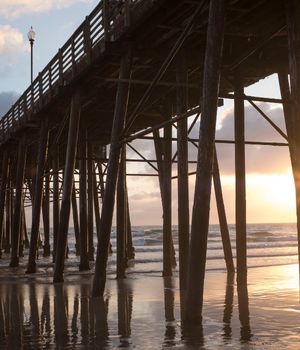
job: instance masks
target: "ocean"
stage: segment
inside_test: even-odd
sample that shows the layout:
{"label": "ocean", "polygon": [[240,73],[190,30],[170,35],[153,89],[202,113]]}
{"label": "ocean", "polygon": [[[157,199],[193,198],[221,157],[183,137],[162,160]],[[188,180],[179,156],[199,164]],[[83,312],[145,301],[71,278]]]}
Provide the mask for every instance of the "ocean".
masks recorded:
{"label": "ocean", "polygon": [[[211,225],[209,231],[207,270],[205,282],[203,313],[203,322],[191,331],[184,328],[181,319],[182,308],[177,266],[174,270],[173,277],[162,278],[162,228],[158,226],[145,226],[133,227],[133,241],[136,257],[127,270],[127,279],[115,280],[115,265],[116,235],[113,229],[111,241],[114,253],[109,257],[107,283],[103,298],[91,298],[91,287],[93,270],[85,272],[78,272],[78,259],[75,255],[75,240],[71,229],[68,237],[69,257],[66,261],[65,284],[52,284],[53,267],[52,258],[39,258],[37,274],[25,275],[27,259],[26,255],[21,261],[20,268],[8,269],[9,257],[4,254],[0,264],[0,349],[116,349],[120,348],[143,349],[300,349],[300,316],[296,224],[248,224],[247,229],[248,261],[248,289],[242,293],[237,288],[234,276],[227,276],[223,254],[221,238],[218,225]],[[233,253],[235,258],[235,225],[229,225]],[[177,227],[173,226],[173,238],[177,259],[178,253]]]}

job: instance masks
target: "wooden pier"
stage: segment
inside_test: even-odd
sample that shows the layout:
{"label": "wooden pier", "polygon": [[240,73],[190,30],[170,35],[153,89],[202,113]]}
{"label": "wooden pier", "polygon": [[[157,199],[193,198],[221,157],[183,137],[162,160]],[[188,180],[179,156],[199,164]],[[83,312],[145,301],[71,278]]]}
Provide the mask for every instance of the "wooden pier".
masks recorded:
{"label": "wooden pier", "polygon": [[[231,250],[215,143],[231,143],[235,144],[236,202],[237,282],[243,285],[247,285],[245,143],[257,144],[244,139],[244,102],[249,102],[287,142],[280,144],[289,147],[297,197],[298,243],[300,238],[300,2],[295,0],[197,0],[101,0],[95,8],[0,121],[0,162],[1,176],[0,199],[0,249],[11,254],[10,267],[17,267],[25,249],[29,248],[27,273],[35,273],[38,267],[37,254],[41,238],[39,231],[42,219],[44,228],[43,246],[45,257],[52,253],[55,264],[53,282],[63,283],[64,264],[67,253],[67,236],[71,212],[73,216],[76,244],[76,252],[80,257],[79,270],[90,269],[90,262],[96,258],[92,292],[95,297],[103,295],[106,279],[106,271],[113,215],[115,206],[117,213],[117,278],[126,277],[127,260],[134,257],[132,242],[126,178],[126,148],[131,147],[143,162],[148,163],[158,175],[163,211],[163,276],[170,276],[175,262],[172,234],[171,195],[172,163],[177,163],[178,193],[179,253],[180,287],[186,294],[184,318],[187,322],[201,321],[202,311],[211,189],[214,183],[227,270],[231,273],[235,270]],[[234,99],[234,140],[215,140],[217,109],[224,99]],[[244,88],[272,74],[278,74],[282,99],[245,96]],[[257,102],[282,103],[286,125],[287,135],[257,106]],[[151,139],[155,147],[156,159],[147,159],[130,145],[136,139]],[[192,142],[198,149],[196,173],[189,173],[188,142]],[[191,224],[189,220],[189,178],[191,174],[197,175]],[[201,117],[199,139],[190,139],[189,134],[198,117]],[[26,222],[24,206],[32,205],[32,222]],[[98,247],[93,247],[93,226],[97,227]],[[177,143],[177,156],[172,156],[172,141]],[[176,138],[172,133],[172,126],[178,130]],[[53,227],[53,239],[50,239],[50,227]],[[194,122],[188,123],[190,116],[195,116]],[[28,239],[26,227],[30,228],[31,233]]]}

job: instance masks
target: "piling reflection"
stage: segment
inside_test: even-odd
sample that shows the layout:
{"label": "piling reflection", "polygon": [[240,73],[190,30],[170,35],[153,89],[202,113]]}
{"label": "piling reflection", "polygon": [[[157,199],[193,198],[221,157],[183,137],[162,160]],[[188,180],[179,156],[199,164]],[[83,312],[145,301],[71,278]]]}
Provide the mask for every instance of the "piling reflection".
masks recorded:
{"label": "piling reflection", "polygon": [[250,325],[249,306],[248,291],[247,284],[245,283],[238,283],[237,286],[238,301],[239,315],[240,322],[241,326],[240,333],[240,338],[241,342],[246,342],[250,341],[252,337]]}
{"label": "piling reflection", "polygon": [[177,343],[175,343],[176,333],[176,323],[174,314],[175,288],[175,283],[173,278],[171,277],[165,277],[164,280],[164,297],[165,319],[166,325],[164,345],[167,346],[173,346]]}
{"label": "piling reflection", "polygon": [[[222,337],[218,346],[229,345],[234,342],[231,323],[232,323],[234,294],[234,276],[228,275],[227,282],[225,300],[224,293],[218,294],[222,299],[212,299],[224,304],[223,311],[217,305],[213,314],[210,304],[205,305],[205,310],[204,319],[216,319],[218,330],[207,323],[190,325],[182,322],[181,331],[181,341],[178,336],[176,317],[183,309],[175,302],[184,298],[177,294],[176,279],[170,277],[156,282],[156,287],[152,290],[146,281],[145,285],[140,284],[134,296],[135,280],[128,279],[112,282],[112,291],[107,290],[104,298],[92,298],[90,294],[90,283],[57,285],[47,284],[38,285],[31,283],[23,284],[11,283],[0,285],[0,349],[42,348],[46,349],[59,348],[90,348],[109,349],[119,347],[127,347],[146,348],[155,344],[159,347],[172,348],[181,345],[188,347],[204,348],[214,336],[214,332],[222,333]],[[240,331],[240,343],[250,342],[252,335],[250,327],[248,296],[247,286],[240,284],[237,288],[239,318],[241,326]],[[134,321],[132,320],[133,302],[135,313]]]}
{"label": "piling reflection", "polygon": [[[93,348],[94,344],[98,348],[105,349],[109,343],[109,330],[107,320],[109,298],[97,299],[90,298],[90,285],[66,286],[59,284],[54,286],[50,285],[37,286],[34,284],[21,286],[12,284],[1,286],[0,307],[0,348],[14,349],[29,348],[74,348],[80,346]],[[120,298],[120,333],[123,339],[130,337],[130,324],[132,305],[132,294],[129,289],[127,294]],[[126,320],[124,325],[121,320]]]}
{"label": "piling reflection", "polygon": [[131,282],[130,280],[121,279],[117,281],[118,289],[118,333],[120,337],[120,347],[126,347],[130,346],[131,326],[132,309],[133,303],[133,296]]}
{"label": "piling reflection", "polygon": [[232,316],[233,309],[234,289],[234,279],[235,275],[231,273],[230,272],[227,276],[226,290],[224,306],[223,321],[223,338],[226,342],[230,340],[232,336],[231,320]]}

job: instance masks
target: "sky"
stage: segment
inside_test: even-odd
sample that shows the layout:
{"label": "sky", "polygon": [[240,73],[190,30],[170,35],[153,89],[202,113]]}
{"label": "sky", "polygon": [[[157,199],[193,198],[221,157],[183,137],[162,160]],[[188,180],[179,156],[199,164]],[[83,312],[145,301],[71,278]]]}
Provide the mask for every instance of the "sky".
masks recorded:
{"label": "sky", "polygon": [[[30,80],[30,50],[27,33],[32,26],[37,35],[34,47],[34,77],[47,64],[86,16],[97,4],[97,0],[1,0],[0,5],[0,116],[5,114],[18,97],[28,87]],[[247,219],[248,223],[295,222],[295,195],[288,151],[287,147],[253,146],[246,146]],[[133,225],[162,224],[162,212],[158,181],[157,177],[128,177],[131,216]],[[228,222],[234,223],[235,217],[234,149],[232,145],[218,145],[217,149]],[[246,141],[271,141],[286,142],[283,138],[255,111],[246,102],[245,107],[246,131]],[[224,106],[218,109],[217,130],[216,139],[233,139],[233,108],[232,101],[224,100]],[[246,94],[269,97],[280,97],[277,79],[274,75],[246,89]],[[285,130],[281,106],[273,104],[260,104],[260,106],[274,122]],[[154,155],[154,148],[151,142],[146,141],[135,144],[142,153],[153,159]],[[177,182],[173,181],[173,223],[177,225]],[[132,165],[128,165],[128,172],[137,171],[141,173],[152,172],[151,168],[143,165],[138,168]],[[212,193],[211,214],[211,223],[218,223],[213,191]],[[190,176],[190,209],[193,202],[193,192],[195,177]],[[196,159],[196,150],[191,144],[189,150],[190,160]],[[191,137],[198,137],[199,122],[192,132]],[[128,157],[137,157],[128,151]],[[176,175],[176,166],[173,166],[173,174]]]}

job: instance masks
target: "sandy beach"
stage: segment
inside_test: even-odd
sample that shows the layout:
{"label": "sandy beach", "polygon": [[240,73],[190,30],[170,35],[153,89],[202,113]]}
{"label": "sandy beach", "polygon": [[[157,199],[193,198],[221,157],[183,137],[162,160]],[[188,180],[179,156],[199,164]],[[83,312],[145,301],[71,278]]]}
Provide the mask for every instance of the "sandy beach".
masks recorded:
{"label": "sandy beach", "polygon": [[207,271],[202,326],[195,329],[182,329],[180,318],[180,296],[177,276],[165,279],[157,274],[148,275],[132,274],[125,280],[116,281],[112,275],[109,278],[104,299],[94,299],[90,297],[91,275],[77,273],[70,271],[64,284],[53,285],[42,271],[35,277],[25,275],[21,267],[16,278],[16,272],[4,273],[5,267],[1,272],[0,335],[0,349],[50,349],[54,348],[67,349],[113,349],[121,347],[136,349],[292,349],[298,349],[300,340],[299,331],[299,297],[297,264],[249,269],[249,284],[248,288],[249,304],[240,290],[238,299],[235,278],[228,278],[225,272]]}

